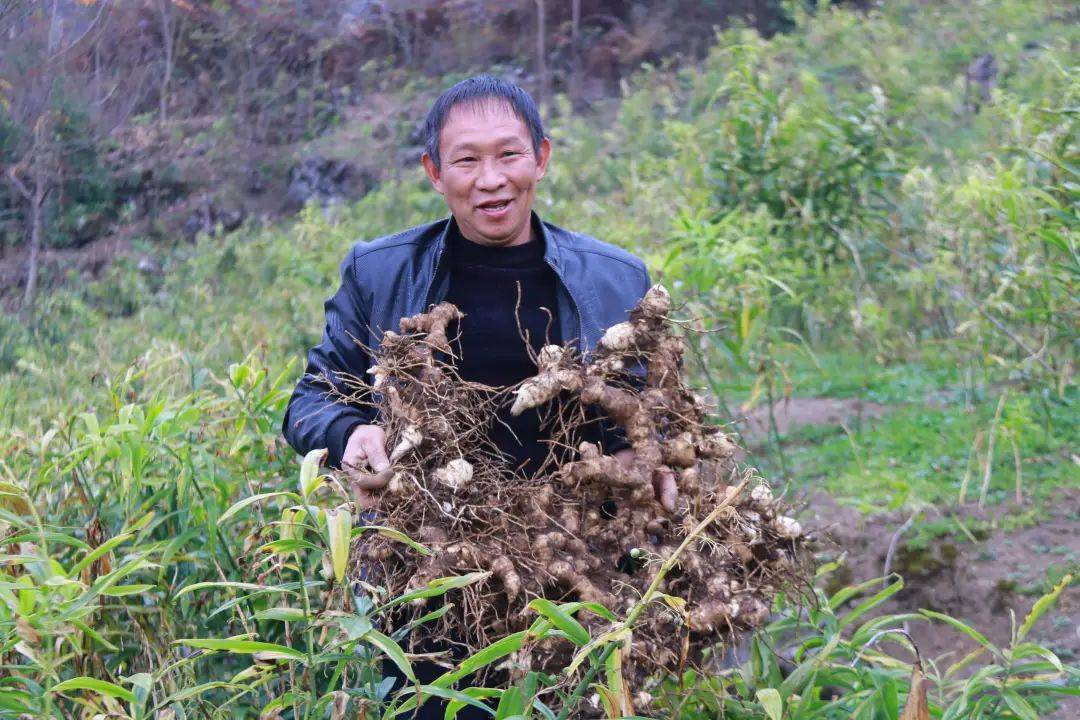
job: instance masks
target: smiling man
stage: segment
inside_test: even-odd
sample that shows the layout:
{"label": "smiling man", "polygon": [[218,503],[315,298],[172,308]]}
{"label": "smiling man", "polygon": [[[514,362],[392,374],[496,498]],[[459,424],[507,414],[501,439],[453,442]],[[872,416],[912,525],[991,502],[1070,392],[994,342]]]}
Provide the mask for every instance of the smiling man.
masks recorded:
{"label": "smiling man", "polygon": [[[427,117],[423,167],[434,189],[444,197],[451,217],[352,247],[341,267],[341,287],[325,304],[326,324],[321,343],[309,352],[307,370],[291,398],[283,422],[283,435],[300,454],[327,447],[329,466],[364,473],[370,494],[378,491],[384,481],[376,474],[389,467],[384,434],[371,407],[346,404],[332,398],[333,392],[348,393],[347,378],[365,378],[373,360],[363,347],[378,347],[383,330],[396,330],[401,318],[419,313],[446,299],[466,313],[458,330],[458,371],[465,379],[496,386],[512,385],[536,373],[521,332],[526,331],[534,352],[546,343],[572,343],[583,353],[592,349],[608,327],[624,320],[651,284],[643,262],[620,248],[542,221],[533,210],[537,185],[547,172],[552,150],[533,99],[517,85],[489,76],[476,76],[456,84],[436,100]],[[491,428],[492,440],[522,473],[534,472],[547,454],[547,435],[538,410],[513,418],[505,408]],[[600,423],[596,438],[608,452],[629,464],[633,452],[619,433]],[[672,476],[656,478],[658,499],[669,509],[675,505],[676,489]]]}
{"label": "smiling man", "polygon": [[[651,285],[644,263],[622,249],[542,221],[533,211],[537,185],[546,174],[552,150],[533,99],[518,86],[489,76],[476,76],[454,85],[435,102],[427,117],[424,169],[434,189],[444,197],[451,217],[386,237],[354,245],[341,266],[341,286],[325,305],[326,325],[321,343],[309,352],[307,370],[290,400],[283,423],[283,435],[300,454],[327,447],[329,466],[353,472],[354,480],[366,482],[364,502],[370,506],[389,474],[385,435],[372,408],[335,401],[333,392],[349,394],[348,378],[367,378],[372,359],[363,347],[378,347],[383,330],[397,330],[401,318],[425,311],[442,300],[454,303],[466,315],[457,328],[456,367],[462,378],[495,386],[511,386],[536,373],[523,332],[534,354],[546,343],[571,343],[584,354],[593,348],[609,326],[622,322]],[[538,409],[513,418],[505,407],[490,428],[491,439],[520,473],[534,474],[548,453],[548,433]],[[633,452],[621,434],[600,419],[591,438],[626,465],[633,461]],[[673,474],[655,478],[657,497],[666,508],[673,509],[677,494]],[[438,704],[426,703],[421,716],[442,717]],[[439,668],[417,668],[418,672],[437,676]]]}

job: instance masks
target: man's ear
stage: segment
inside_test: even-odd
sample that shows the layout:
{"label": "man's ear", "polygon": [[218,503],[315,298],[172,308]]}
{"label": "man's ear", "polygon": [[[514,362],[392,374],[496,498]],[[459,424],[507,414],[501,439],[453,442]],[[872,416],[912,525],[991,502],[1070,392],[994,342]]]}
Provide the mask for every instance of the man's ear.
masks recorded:
{"label": "man's ear", "polygon": [[426,152],[422,156],[422,163],[427,176],[432,185],[437,192],[444,195],[444,187],[441,178],[441,170],[435,164],[432,158]]}
{"label": "man's ear", "polygon": [[537,158],[537,174],[536,179],[539,180],[545,176],[548,164],[551,154],[551,143],[546,137],[541,141],[539,154]]}

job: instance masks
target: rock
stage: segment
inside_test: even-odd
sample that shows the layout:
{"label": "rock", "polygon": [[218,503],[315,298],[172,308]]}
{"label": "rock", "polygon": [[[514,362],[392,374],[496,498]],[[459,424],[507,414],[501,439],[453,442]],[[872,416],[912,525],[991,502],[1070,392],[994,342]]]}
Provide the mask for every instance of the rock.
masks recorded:
{"label": "rock", "polygon": [[105,233],[108,223],[108,216],[103,212],[80,213],[76,221],[72,236],[75,246],[80,247],[96,239]]}
{"label": "rock", "polygon": [[982,103],[989,103],[991,99],[991,93],[998,75],[998,67],[994,56],[989,52],[976,57],[965,70],[965,102],[971,112],[978,113]]}
{"label": "rock", "polygon": [[148,256],[141,256],[136,264],[137,270],[147,275],[159,276],[163,274],[163,270],[159,262],[155,259]]}
{"label": "rock", "polygon": [[199,233],[204,233],[209,235],[213,234],[213,223],[211,209],[212,207],[210,199],[204,198],[199,201],[196,207],[186,220],[182,228],[182,233],[185,239],[190,243],[194,243]]}
{"label": "rock", "polygon": [[265,179],[263,174],[257,167],[251,167],[247,169],[245,177],[245,188],[246,192],[252,195],[261,195],[265,190]]}
{"label": "rock", "polygon": [[372,140],[383,141],[389,138],[391,133],[390,127],[384,122],[377,122],[372,126],[371,133]]}
{"label": "rock", "polygon": [[222,229],[226,232],[231,232],[237,229],[242,223],[246,215],[244,208],[239,206],[233,208],[221,209],[216,214],[215,221],[221,223]]}
{"label": "rock", "polygon": [[211,237],[216,235],[219,227],[222,232],[231,232],[237,229],[242,223],[246,216],[246,211],[242,205],[229,206],[219,205],[213,198],[203,197],[189,216],[182,227],[182,234],[188,242],[194,243],[201,232]]}
{"label": "rock", "polygon": [[308,201],[315,200],[325,206],[334,200],[362,196],[373,185],[372,178],[366,173],[360,171],[347,161],[335,159],[327,159],[316,154],[305,158],[291,168],[288,175],[288,184],[283,204],[284,212],[297,213]]}
{"label": "rock", "polygon": [[424,151],[423,147],[411,147],[402,149],[397,152],[397,166],[405,168],[411,168],[420,164]]}

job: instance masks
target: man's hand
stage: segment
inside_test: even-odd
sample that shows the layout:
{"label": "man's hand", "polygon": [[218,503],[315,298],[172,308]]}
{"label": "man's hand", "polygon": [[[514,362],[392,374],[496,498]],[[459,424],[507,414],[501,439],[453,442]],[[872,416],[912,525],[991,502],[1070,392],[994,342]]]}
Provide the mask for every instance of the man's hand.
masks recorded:
{"label": "man's hand", "polygon": [[392,475],[385,445],[386,443],[384,429],[375,425],[357,425],[350,434],[342,458],[342,468],[349,476],[351,485],[359,509],[367,509],[375,505],[375,495],[370,491],[381,489],[387,485]]}
{"label": "man's hand", "polygon": [[[655,496],[665,510],[669,512],[674,512],[678,495],[675,473],[669,469],[659,469],[654,472],[652,480]],[[630,470],[636,458],[636,454],[633,448],[626,448],[616,452],[614,456],[624,470]]]}

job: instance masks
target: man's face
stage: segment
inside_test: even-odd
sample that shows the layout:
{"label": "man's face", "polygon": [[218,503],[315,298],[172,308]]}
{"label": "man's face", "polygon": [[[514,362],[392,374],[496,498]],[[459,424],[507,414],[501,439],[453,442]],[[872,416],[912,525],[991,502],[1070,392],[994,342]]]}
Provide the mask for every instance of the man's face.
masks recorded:
{"label": "man's face", "polygon": [[534,200],[536,184],[545,174],[550,154],[549,140],[543,139],[538,157],[534,151],[529,130],[508,104],[491,100],[478,105],[462,104],[451,109],[439,138],[440,169],[426,153],[422,158],[425,170],[435,189],[442,194],[462,233],[469,240],[486,246],[511,246],[526,243],[531,239],[530,215]]}

